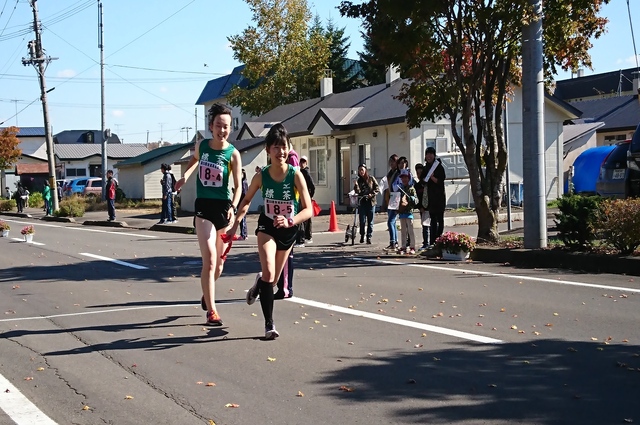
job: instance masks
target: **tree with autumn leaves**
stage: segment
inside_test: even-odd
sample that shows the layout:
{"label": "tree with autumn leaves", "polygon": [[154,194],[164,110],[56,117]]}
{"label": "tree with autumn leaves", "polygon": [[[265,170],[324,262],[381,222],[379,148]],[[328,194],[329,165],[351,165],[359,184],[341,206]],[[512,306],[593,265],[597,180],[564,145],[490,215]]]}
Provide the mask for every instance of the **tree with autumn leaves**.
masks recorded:
{"label": "tree with autumn leaves", "polygon": [[248,88],[234,86],[228,96],[228,100],[232,105],[239,106],[243,112],[256,116],[260,115],[278,106],[317,97],[319,84],[323,71],[327,67],[330,54],[329,46],[330,42],[319,25],[309,25],[311,14],[306,0],[245,0],[253,13],[253,24],[240,34],[228,38],[236,60],[246,65],[241,74],[248,80]]}
{"label": "tree with autumn leaves", "polygon": [[20,141],[17,137],[19,130],[16,126],[0,129],[0,170],[4,170],[11,167],[16,164],[22,152],[18,147]]}
{"label": "tree with autumn leaves", "polygon": [[[340,10],[343,15],[362,19],[364,28],[377,50],[381,63],[399,65],[403,77],[407,78],[398,98],[408,106],[407,119],[410,126],[418,127],[421,122],[445,118],[450,121],[452,135],[464,158],[469,174],[471,190],[478,218],[478,240],[498,241],[498,216],[502,195],[502,185],[507,163],[507,151],[504,134],[503,111],[514,87],[521,84],[522,42],[524,26],[536,18],[531,0],[436,0],[409,2],[399,2],[395,0],[369,0],[363,2],[341,1]],[[600,37],[608,20],[598,15],[603,4],[610,0],[543,0],[544,62],[546,80],[550,82],[558,69],[573,70],[583,66],[591,68],[591,60],[588,51],[591,46],[590,37]]]}

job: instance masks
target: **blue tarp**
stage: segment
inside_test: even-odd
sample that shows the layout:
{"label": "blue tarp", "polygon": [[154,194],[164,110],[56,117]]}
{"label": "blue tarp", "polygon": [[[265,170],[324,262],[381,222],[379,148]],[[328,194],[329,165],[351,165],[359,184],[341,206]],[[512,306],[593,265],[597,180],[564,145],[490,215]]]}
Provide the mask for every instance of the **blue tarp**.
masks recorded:
{"label": "blue tarp", "polygon": [[[573,164],[574,170],[573,183],[575,193],[591,193],[595,194],[596,190],[596,182],[598,178],[601,166],[606,157],[615,148],[615,144],[611,146],[604,146],[587,149],[578,156]],[[568,193],[566,186],[565,193]],[[565,186],[569,183],[565,182]]]}

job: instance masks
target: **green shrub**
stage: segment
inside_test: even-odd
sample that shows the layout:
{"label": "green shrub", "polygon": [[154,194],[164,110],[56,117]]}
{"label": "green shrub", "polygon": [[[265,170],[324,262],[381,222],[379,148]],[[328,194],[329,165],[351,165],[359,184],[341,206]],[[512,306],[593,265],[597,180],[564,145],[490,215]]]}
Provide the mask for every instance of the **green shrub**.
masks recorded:
{"label": "green shrub", "polygon": [[59,210],[55,211],[54,215],[58,217],[82,217],[85,212],[85,203],[83,198],[76,196],[71,197],[63,198],[59,205]]}
{"label": "green shrub", "polygon": [[126,200],[126,195],[123,190],[119,187],[116,189],[115,200],[117,202],[122,202],[125,198]]}
{"label": "green shrub", "polygon": [[558,230],[558,235],[565,245],[573,249],[580,249],[589,248],[595,238],[595,225],[598,214],[598,206],[601,198],[594,196],[570,195],[566,195],[558,199],[558,207],[560,212],[555,214],[556,218],[555,222]]}
{"label": "green shrub", "polygon": [[10,200],[4,200],[0,201],[0,211],[12,211],[12,210],[17,208],[17,205],[16,200],[12,199]]}
{"label": "green shrub", "polygon": [[605,200],[600,204],[598,230],[601,231],[604,241],[618,250],[624,255],[631,255],[640,245],[640,199],[625,199],[623,200]]}
{"label": "green shrub", "polygon": [[28,206],[31,208],[43,208],[44,206],[44,200],[41,192],[30,192],[28,199]]}

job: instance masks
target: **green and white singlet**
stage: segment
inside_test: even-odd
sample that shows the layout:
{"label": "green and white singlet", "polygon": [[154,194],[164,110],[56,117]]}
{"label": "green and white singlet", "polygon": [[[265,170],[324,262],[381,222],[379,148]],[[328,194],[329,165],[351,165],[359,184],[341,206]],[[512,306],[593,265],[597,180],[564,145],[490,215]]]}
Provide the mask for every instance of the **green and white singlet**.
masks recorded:
{"label": "green and white singlet", "polygon": [[277,216],[284,216],[287,218],[293,218],[298,212],[300,208],[300,195],[295,186],[295,175],[296,171],[295,167],[288,165],[288,170],[283,182],[277,182],[272,179],[269,173],[269,169],[272,165],[262,168],[262,184],[261,189],[264,202],[264,207],[263,214],[267,217],[273,219]]}
{"label": "green and white singlet", "polygon": [[226,148],[222,150],[214,150],[209,145],[210,139],[205,139],[200,143],[199,152],[199,157],[198,176],[196,184],[196,192],[197,198],[217,199],[226,200],[231,199],[231,191],[229,187],[229,177],[231,173],[231,157],[236,148],[231,144]]}

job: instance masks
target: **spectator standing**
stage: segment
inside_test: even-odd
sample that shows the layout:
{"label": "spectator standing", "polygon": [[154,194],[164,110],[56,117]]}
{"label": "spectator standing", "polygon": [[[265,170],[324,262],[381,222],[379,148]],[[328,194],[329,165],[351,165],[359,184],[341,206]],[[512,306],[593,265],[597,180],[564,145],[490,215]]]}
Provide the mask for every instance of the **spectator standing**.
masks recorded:
{"label": "spectator standing", "polygon": [[44,185],[43,191],[44,207],[45,215],[48,216],[52,214],[52,198],[51,188],[48,180],[45,180]]}
{"label": "spectator standing", "polygon": [[400,220],[401,228],[401,244],[400,253],[415,254],[415,236],[413,226],[413,210],[417,202],[416,191],[411,185],[411,174],[408,169],[402,169],[400,173],[401,185],[398,186],[399,191],[401,192],[400,205],[398,209],[398,216]]}
{"label": "spectator standing", "polygon": [[11,199],[12,195],[9,187],[6,187],[5,190],[5,196],[7,199]]}
{"label": "spectator standing", "polygon": [[[373,228],[374,211],[376,203],[376,196],[379,192],[379,187],[375,178],[369,175],[365,164],[361,164],[358,169],[358,178],[354,186],[354,191],[361,197],[358,211],[359,217],[360,243],[364,243],[365,234],[366,234],[366,243],[371,244]],[[365,220],[367,225],[365,232]]]}
{"label": "spectator standing", "polygon": [[446,205],[446,199],[444,183],[446,178],[446,174],[440,159],[436,159],[436,152],[434,147],[428,147],[425,151],[425,164],[421,180],[426,183],[426,187],[428,199],[428,210],[430,217],[430,245],[434,245],[436,239],[443,233],[444,227],[444,213]]}
{"label": "spectator standing", "polygon": [[168,164],[161,164],[161,169],[163,176],[161,180],[162,196],[162,213],[161,218],[158,224],[169,224],[173,222],[172,190],[172,178],[170,173],[168,169]]}
{"label": "spectator standing", "polygon": [[105,188],[105,193],[107,205],[108,213],[108,221],[114,221],[116,217],[115,202],[116,197],[117,183],[113,177],[113,171],[108,169],[106,176],[107,176],[107,180]]}
{"label": "spectator standing", "polygon": [[389,170],[386,176],[386,179],[388,188],[385,189],[385,194],[384,199],[387,206],[387,213],[388,217],[387,222],[387,226],[389,234],[389,246],[384,249],[388,250],[396,250],[398,246],[397,242],[398,238],[396,225],[397,213],[397,209],[389,209],[389,200],[391,199],[392,193],[396,194],[396,189],[393,184],[399,176],[399,171],[397,165],[398,156],[394,154],[390,156],[388,163],[389,165]]}
{"label": "spectator standing", "polygon": [[[305,241],[309,244],[313,242],[312,239],[312,226],[311,217],[309,219],[302,223],[301,222],[297,243],[294,247],[304,247]],[[306,182],[308,191],[312,199],[315,194],[315,186],[312,178],[309,171],[307,157],[303,155],[300,159],[300,170]]]}
{"label": "spectator standing", "polygon": [[416,190],[417,206],[420,212],[420,216],[423,241],[419,251],[425,250],[430,247],[429,235],[430,223],[430,218],[428,210],[428,198],[426,193],[424,190],[426,186],[426,182],[422,181],[420,178],[423,172],[424,167],[422,163],[415,164],[416,175],[418,179],[414,183],[414,189]]}
{"label": "spectator standing", "polygon": [[26,190],[20,181],[17,184],[17,192],[16,198],[18,213],[23,213],[25,204],[27,198],[27,194]]}
{"label": "spectator standing", "polygon": [[171,165],[167,163],[167,169],[170,175],[171,179],[171,197],[172,213],[173,223],[177,223],[178,222],[177,215],[177,209],[176,196],[178,192],[176,191],[175,186],[176,181],[175,177],[173,173],[171,173]]}
{"label": "spectator standing", "polygon": [[[245,170],[242,168],[242,190],[240,200],[240,204],[246,195],[248,188],[248,183]],[[247,223],[246,218],[246,214],[242,219],[240,223],[240,230],[241,228],[240,237],[241,240],[246,240],[248,236]]]}

